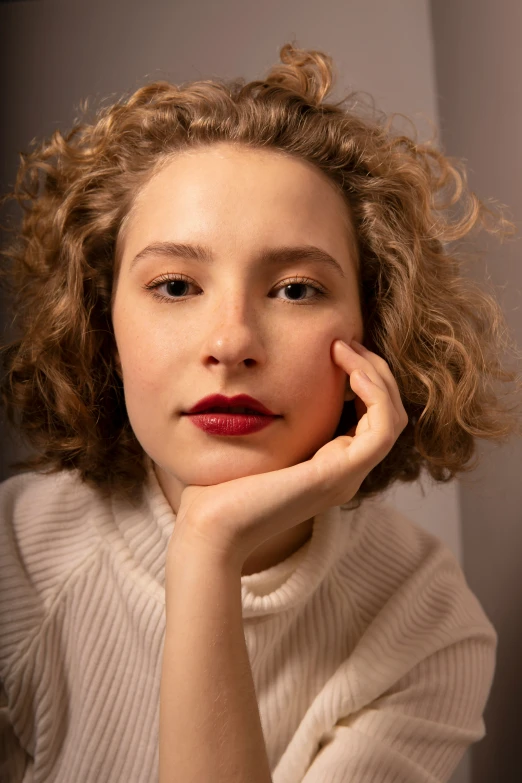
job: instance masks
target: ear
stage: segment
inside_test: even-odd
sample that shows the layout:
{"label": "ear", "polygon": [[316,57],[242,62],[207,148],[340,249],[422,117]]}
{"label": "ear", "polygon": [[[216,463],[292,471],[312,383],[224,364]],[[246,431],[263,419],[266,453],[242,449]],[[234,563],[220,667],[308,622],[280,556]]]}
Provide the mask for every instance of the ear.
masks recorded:
{"label": "ear", "polygon": [[349,377],[346,380],[346,388],[344,398],[345,402],[346,401],[354,400],[356,396],[355,392],[352,391],[350,384]]}
{"label": "ear", "polygon": [[119,355],[117,351],[116,350],[114,354],[115,366],[115,371],[122,381],[123,380],[123,376],[122,372],[121,361]]}

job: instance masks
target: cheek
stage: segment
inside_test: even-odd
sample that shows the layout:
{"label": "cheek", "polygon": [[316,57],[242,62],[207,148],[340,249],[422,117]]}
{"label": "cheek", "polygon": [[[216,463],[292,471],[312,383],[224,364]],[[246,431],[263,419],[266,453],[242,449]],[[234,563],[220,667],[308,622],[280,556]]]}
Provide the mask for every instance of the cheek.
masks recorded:
{"label": "cheek", "polygon": [[162,389],[167,390],[167,379],[170,379],[172,386],[172,365],[169,361],[166,354],[152,344],[144,345],[142,341],[136,339],[121,347],[119,353],[123,371],[125,398],[150,401],[151,396],[157,401]]}
{"label": "cheek", "polygon": [[145,389],[154,386],[156,378],[166,371],[168,352],[165,345],[165,334],[156,334],[151,324],[136,317],[132,318],[122,312],[114,321],[114,330],[116,345],[124,376],[124,382],[137,388],[141,387]]}
{"label": "cheek", "polygon": [[322,388],[330,391],[341,385],[343,372],[341,368],[334,363],[331,354],[331,344],[335,338],[329,335],[320,339],[310,339],[304,340],[295,345],[293,351],[295,358],[296,371],[306,385]]}
{"label": "cheek", "polygon": [[292,363],[292,370],[286,373],[287,382],[293,387],[294,399],[300,400],[299,406],[318,423],[322,419],[329,424],[340,416],[342,409],[346,374],[333,361],[330,354],[330,343],[326,340],[310,341],[304,345],[294,348],[295,359]]}

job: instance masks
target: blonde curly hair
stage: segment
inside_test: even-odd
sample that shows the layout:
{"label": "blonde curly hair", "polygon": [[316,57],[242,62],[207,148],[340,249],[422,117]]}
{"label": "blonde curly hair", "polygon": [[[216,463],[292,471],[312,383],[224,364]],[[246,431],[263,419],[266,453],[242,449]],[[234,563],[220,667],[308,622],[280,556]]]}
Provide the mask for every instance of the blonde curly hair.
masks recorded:
{"label": "blonde curly hair", "polygon": [[[518,363],[521,356],[511,338],[497,299],[463,274],[461,253],[448,245],[480,226],[504,239],[515,228],[499,211],[486,206],[468,189],[464,164],[441,154],[432,143],[422,144],[393,130],[393,119],[365,104],[360,92],[351,92],[339,103],[325,102],[333,81],[333,64],[328,54],[287,44],[280,49],[280,60],[263,80],[199,81],[177,85],[157,80],[138,89],[127,98],[98,108],[92,122],[86,122],[87,101],[69,133],[54,132],[49,140],[31,142],[35,149],[22,155],[14,189],[1,200],[14,199],[25,212],[13,239],[2,252],[1,284],[7,292],[19,336],[0,347],[4,371],[0,389],[2,403],[9,421],[38,453],[10,466],[18,470],[77,470],[82,480],[104,493],[119,493],[133,500],[146,479],[146,456],[133,431],[126,412],[121,379],[116,368],[111,312],[119,244],[138,191],[177,151],[224,142],[281,151],[313,163],[330,178],[350,207],[357,241],[365,345],[386,360],[396,378],[409,422],[386,457],[367,476],[354,499],[356,504],[399,481],[414,482],[424,467],[436,482],[446,482],[476,467],[476,438],[499,441],[522,431],[518,406],[511,406],[495,383],[513,383],[520,392],[520,374],[503,366],[503,355],[510,351]],[[352,401],[346,405],[336,435],[346,431],[356,420]]]}

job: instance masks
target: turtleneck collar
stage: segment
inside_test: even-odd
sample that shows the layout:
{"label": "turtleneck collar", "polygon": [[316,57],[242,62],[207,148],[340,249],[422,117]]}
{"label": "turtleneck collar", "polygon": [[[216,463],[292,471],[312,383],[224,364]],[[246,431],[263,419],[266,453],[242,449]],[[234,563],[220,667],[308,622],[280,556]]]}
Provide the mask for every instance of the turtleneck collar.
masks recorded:
{"label": "turtleneck collar", "polygon": [[[342,547],[339,540],[352,512],[342,512],[340,506],[334,506],[315,516],[311,538],[299,549],[283,561],[260,572],[241,576],[241,587],[243,614],[244,619],[281,612],[304,603],[316,589],[341,553]],[[118,537],[123,538],[127,565],[139,579],[144,581],[147,591],[153,593],[156,599],[164,602],[164,577],[167,546],[174,529],[176,516],[157,479],[151,459],[147,457],[147,478],[143,488],[142,500],[138,507],[130,510],[127,504],[123,507],[118,501],[112,500],[113,519],[118,529]]]}

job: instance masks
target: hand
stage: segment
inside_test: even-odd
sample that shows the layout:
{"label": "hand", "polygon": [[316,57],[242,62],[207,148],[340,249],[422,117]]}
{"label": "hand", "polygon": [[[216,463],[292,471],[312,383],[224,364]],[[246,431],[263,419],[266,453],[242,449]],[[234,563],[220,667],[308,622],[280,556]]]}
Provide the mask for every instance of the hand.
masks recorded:
{"label": "hand", "polygon": [[[306,520],[330,507],[345,504],[353,498],[366,476],[390,451],[408,421],[396,382],[385,360],[362,346],[349,347],[337,339],[333,344],[333,360],[349,375],[351,388],[356,395],[355,404],[358,422],[347,434],[338,437],[322,446],[311,459],[283,469],[248,476],[209,486],[188,485],[183,491],[168,552],[174,550],[181,541],[212,552],[214,556],[230,561],[241,567],[251,553],[269,538]],[[367,374],[369,381],[359,374],[360,369]]]}

